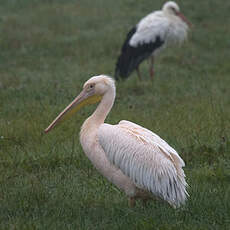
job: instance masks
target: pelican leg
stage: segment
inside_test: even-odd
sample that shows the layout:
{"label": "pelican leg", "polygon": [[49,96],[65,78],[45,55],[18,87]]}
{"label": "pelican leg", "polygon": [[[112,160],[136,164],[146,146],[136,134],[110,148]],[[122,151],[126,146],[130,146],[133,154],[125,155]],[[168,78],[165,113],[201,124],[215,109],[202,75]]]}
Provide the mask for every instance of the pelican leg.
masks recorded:
{"label": "pelican leg", "polygon": [[136,70],[138,77],[140,81],[142,80],[139,69],[139,66],[137,66]]}
{"label": "pelican leg", "polygon": [[136,203],[135,197],[130,197],[129,200],[129,206],[132,208],[134,208]]}
{"label": "pelican leg", "polygon": [[142,204],[145,208],[147,206],[148,202],[148,201],[153,200],[151,198],[147,197],[146,197],[142,199]]}
{"label": "pelican leg", "polygon": [[151,80],[153,80],[154,74],[154,56],[151,56],[150,59],[150,74]]}

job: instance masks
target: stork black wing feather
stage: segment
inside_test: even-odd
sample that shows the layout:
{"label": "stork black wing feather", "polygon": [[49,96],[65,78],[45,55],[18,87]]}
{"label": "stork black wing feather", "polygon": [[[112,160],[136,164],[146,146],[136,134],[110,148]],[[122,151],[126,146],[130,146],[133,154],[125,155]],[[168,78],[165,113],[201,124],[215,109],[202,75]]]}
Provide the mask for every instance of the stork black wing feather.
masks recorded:
{"label": "stork black wing feather", "polygon": [[138,66],[141,62],[147,58],[158,48],[163,45],[164,41],[158,36],[156,38],[154,42],[145,43],[141,43],[139,44],[135,47],[130,45],[129,42],[134,34],[136,33],[136,27],[133,27],[129,32],[127,35],[126,39],[122,47],[120,56],[118,58],[116,65],[115,73],[115,77],[118,81],[119,77],[123,78],[127,78]]}

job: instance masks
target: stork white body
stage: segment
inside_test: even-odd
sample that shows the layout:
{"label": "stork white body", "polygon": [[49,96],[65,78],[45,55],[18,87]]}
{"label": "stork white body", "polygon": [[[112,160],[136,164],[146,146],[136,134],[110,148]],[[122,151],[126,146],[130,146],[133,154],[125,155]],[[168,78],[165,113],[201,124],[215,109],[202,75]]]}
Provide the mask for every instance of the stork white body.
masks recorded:
{"label": "stork white body", "polygon": [[128,34],[122,48],[121,53],[118,59],[115,72],[115,76],[118,80],[119,76],[125,78],[131,74],[133,70],[137,70],[140,77],[138,68],[140,63],[147,58],[150,57],[152,58],[152,65],[150,69],[150,74],[153,78],[153,57],[163,48],[170,44],[180,43],[184,41],[187,37],[188,25],[191,25],[184,16],[180,12],[179,6],[174,2],[171,1],[164,4],[162,10],[151,13],[142,19],[140,21]]}
{"label": "stork white body", "polygon": [[112,79],[103,75],[90,78],[85,84],[82,92],[51,124],[46,130],[46,133],[55,126],[63,117],[87,103],[94,103],[100,100],[100,103],[92,115],[86,120],[82,126],[80,134],[80,141],[85,153],[99,172],[120,189],[125,192],[132,202],[137,198],[143,199],[150,198],[154,195],[166,201],[175,207],[179,206],[185,202],[187,194],[186,189],[187,184],[185,180],[185,175],[183,170],[184,162],[175,150],[171,147],[162,139],[151,131],[131,122],[123,120],[116,125],[111,125],[104,122],[113,105],[115,98],[115,85]]}

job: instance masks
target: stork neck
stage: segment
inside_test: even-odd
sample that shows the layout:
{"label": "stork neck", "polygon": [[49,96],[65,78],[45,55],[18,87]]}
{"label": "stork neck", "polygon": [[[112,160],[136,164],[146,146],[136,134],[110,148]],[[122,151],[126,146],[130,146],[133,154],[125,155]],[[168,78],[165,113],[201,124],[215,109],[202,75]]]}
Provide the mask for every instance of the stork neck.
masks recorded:
{"label": "stork neck", "polygon": [[92,115],[91,114],[90,120],[94,122],[94,124],[98,124],[99,125],[103,123],[104,123],[105,120],[113,105],[115,98],[115,90],[111,88],[111,90],[107,91],[104,95],[101,101],[96,109]]}

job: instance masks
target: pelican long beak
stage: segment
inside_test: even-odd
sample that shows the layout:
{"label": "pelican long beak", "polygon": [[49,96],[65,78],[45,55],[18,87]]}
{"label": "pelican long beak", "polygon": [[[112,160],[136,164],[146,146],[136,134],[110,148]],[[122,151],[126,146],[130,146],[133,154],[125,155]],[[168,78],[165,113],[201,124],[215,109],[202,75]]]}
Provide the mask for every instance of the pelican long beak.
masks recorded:
{"label": "pelican long beak", "polygon": [[45,133],[47,133],[61,121],[65,120],[75,113],[80,109],[86,105],[90,104],[94,104],[100,101],[102,97],[103,96],[97,95],[95,95],[93,91],[88,91],[84,89],[83,90],[67,107],[56,117],[56,119],[45,129]]}
{"label": "pelican long beak", "polygon": [[183,21],[190,27],[192,27],[192,23],[180,12],[175,13],[178,14],[176,15],[182,19],[182,21]]}

